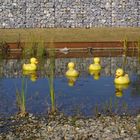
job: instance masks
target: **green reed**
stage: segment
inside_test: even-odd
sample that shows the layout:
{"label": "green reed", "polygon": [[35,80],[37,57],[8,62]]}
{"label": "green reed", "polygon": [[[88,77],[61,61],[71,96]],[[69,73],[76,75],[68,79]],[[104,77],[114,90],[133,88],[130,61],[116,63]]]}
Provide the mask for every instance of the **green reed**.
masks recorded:
{"label": "green reed", "polygon": [[27,57],[35,57],[42,58],[45,54],[46,53],[45,48],[45,42],[42,38],[30,33],[28,37],[27,35],[27,37],[23,51],[23,53],[22,53],[24,58]]}
{"label": "green reed", "polygon": [[115,97],[114,104],[114,108],[115,110],[118,109],[118,104],[119,104],[117,99]]}
{"label": "green reed", "polygon": [[10,51],[9,50],[9,44],[8,46],[7,42],[3,41],[1,42],[0,43],[0,50],[1,48],[0,54],[2,58],[7,58],[7,56],[8,56]]}
{"label": "green reed", "polygon": [[98,117],[99,113],[99,109],[98,104],[95,104],[95,116]]}
{"label": "green reed", "polygon": [[[119,107],[119,103],[118,100],[115,99],[114,102],[112,98],[110,98],[108,102],[107,100],[106,102],[102,104],[103,108],[103,112],[106,113],[113,113],[113,109],[116,113],[116,109],[117,111],[120,107],[121,111],[127,111],[128,107],[128,104],[125,102],[123,102]],[[96,115],[98,112],[97,108],[98,110],[98,105],[96,105],[95,108],[97,111]]]}
{"label": "green reed", "polygon": [[132,46],[132,50],[131,57],[134,57],[135,55],[135,50],[137,43],[133,43]]}
{"label": "green reed", "polygon": [[108,112],[109,111],[108,107],[109,109],[109,104],[107,100],[103,105],[103,109],[104,113]]}
{"label": "green reed", "polygon": [[30,33],[30,36],[26,36],[27,38],[26,42],[25,42],[22,54],[23,58],[30,57],[32,57],[34,54],[36,50],[36,41],[35,36]]}
{"label": "green reed", "polygon": [[138,54],[138,60],[140,63],[140,39],[139,39],[137,44]]}
{"label": "green reed", "polygon": [[125,69],[125,66],[127,61],[126,60],[128,48],[128,42],[126,37],[123,42],[123,56],[122,54],[123,58],[122,68]]}
{"label": "green reed", "polygon": [[49,74],[49,84],[50,90],[51,104],[51,112],[54,113],[56,112],[55,99],[54,85],[54,81],[55,69],[55,48],[53,42],[51,41],[49,46],[50,48],[49,54],[50,58]]}
{"label": "green reed", "polygon": [[137,116],[136,127],[137,131],[140,135],[140,115]]}
{"label": "green reed", "polygon": [[0,78],[2,78],[3,72],[2,68],[3,69],[2,67],[4,66],[2,66],[3,62],[3,60],[0,54]]}
{"label": "green reed", "polygon": [[128,41],[126,37],[123,42],[123,54],[126,55],[127,55],[128,45]]}
{"label": "green reed", "polygon": [[127,111],[128,107],[128,105],[125,101],[124,103],[123,101],[122,106],[123,111]]}
{"label": "green reed", "polygon": [[40,42],[38,42],[37,52],[36,57],[37,57],[39,62],[38,66],[39,70],[43,70],[44,69],[44,65],[46,60],[45,61],[46,56],[46,52],[45,43],[43,40],[40,40]]}
{"label": "green reed", "polygon": [[25,117],[27,113],[26,110],[26,98],[25,97],[27,86],[25,79],[25,77],[22,77],[22,82],[21,89],[20,91],[17,87],[16,90],[16,97],[17,105],[19,109],[19,116],[24,117]]}

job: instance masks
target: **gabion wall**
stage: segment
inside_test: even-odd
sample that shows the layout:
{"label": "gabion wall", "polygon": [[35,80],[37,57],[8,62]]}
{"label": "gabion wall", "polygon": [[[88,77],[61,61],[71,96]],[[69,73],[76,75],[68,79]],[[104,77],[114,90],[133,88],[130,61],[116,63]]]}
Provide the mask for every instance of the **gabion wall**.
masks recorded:
{"label": "gabion wall", "polygon": [[109,26],[109,27],[116,26],[114,27],[122,26],[126,26],[139,27],[140,25],[140,0],[0,0],[0,28],[19,28],[42,27],[64,27],[69,28],[69,27],[73,28],[78,27],[98,27]]}

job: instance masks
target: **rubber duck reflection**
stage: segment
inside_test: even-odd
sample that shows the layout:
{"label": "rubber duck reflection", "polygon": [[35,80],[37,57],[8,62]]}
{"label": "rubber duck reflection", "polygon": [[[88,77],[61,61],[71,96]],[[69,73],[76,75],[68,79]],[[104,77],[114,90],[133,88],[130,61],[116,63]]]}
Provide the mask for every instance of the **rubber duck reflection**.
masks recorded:
{"label": "rubber duck reflection", "polygon": [[72,87],[73,86],[74,86],[76,81],[78,77],[70,77],[66,76],[68,80],[68,85]]}
{"label": "rubber duck reflection", "polygon": [[90,75],[92,75],[94,79],[95,80],[99,80],[100,76],[100,70],[89,70]]}
{"label": "rubber duck reflection", "polygon": [[28,76],[29,76],[31,81],[34,82],[36,81],[38,77],[37,76],[37,72],[35,71],[23,71],[23,75]]}
{"label": "rubber duck reflection", "polygon": [[115,93],[116,97],[117,97],[121,98],[123,95],[123,90],[127,89],[129,86],[129,84],[119,85],[121,84],[115,84],[115,89],[116,87]]}
{"label": "rubber duck reflection", "polygon": [[66,75],[66,76],[68,80],[68,85],[70,86],[74,86],[75,83],[77,78],[78,78],[79,74],[79,73],[75,68],[75,64],[73,62],[69,62],[67,68],[68,66],[68,69],[65,75]]}

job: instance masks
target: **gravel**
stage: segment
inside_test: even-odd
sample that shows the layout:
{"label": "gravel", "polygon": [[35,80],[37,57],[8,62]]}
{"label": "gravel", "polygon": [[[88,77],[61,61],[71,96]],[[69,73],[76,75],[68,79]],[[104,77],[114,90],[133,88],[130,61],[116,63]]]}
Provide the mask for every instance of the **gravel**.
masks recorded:
{"label": "gravel", "polygon": [[1,119],[0,122],[0,130],[1,128],[0,140],[21,140],[25,139],[46,140],[97,140],[129,140],[139,140],[140,138],[140,115],[136,116],[125,116],[127,115],[122,116],[114,115],[108,116],[100,115],[100,117],[93,117],[87,118],[83,117],[71,116],[68,117],[63,115],[64,114],[58,113],[60,114],[41,116],[35,116],[31,114],[28,116],[24,118],[20,118],[16,116],[13,116],[9,118]]}

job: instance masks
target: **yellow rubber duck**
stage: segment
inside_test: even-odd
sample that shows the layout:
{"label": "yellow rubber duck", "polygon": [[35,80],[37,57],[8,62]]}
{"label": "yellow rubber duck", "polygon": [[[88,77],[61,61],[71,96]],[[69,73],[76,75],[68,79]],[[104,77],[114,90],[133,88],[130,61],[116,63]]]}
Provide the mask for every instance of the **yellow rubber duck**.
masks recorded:
{"label": "yellow rubber duck", "polygon": [[34,82],[36,81],[38,77],[37,78],[37,74],[36,71],[23,71],[23,75],[28,76],[29,76],[31,81]]}
{"label": "yellow rubber duck", "polygon": [[93,64],[90,64],[89,69],[89,71],[92,71],[101,70],[100,59],[99,57],[95,57],[93,60]]}
{"label": "yellow rubber duck", "polygon": [[37,66],[36,66],[38,62],[37,59],[33,57],[33,58],[30,59],[30,64],[23,64],[22,68],[23,68],[24,71],[35,71],[37,68]]}
{"label": "yellow rubber duck", "polygon": [[78,77],[79,75],[78,71],[73,68],[75,68],[75,64],[73,62],[69,62],[68,65],[68,69],[66,73],[66,77]]}
{"label": "yellow rubber duck", "polygon": [[130,80],[128,74],[125,74],[123,69],[119,68],[116,70],[114,82],[116,84],[120,84],[118,85],[122,84],[126,85],[124,84],[129,84],[130,82]]}
{"label": "yellow rubber duck", "polygon": [[117,97],[122,97],[123,95],[123,90],[127,89],[129,86],[129,84],[115,84],[115,89],[116,87],[115,93]]}
{"label": "yellow rubber duck", "polygon": [[96,70],[92,71],[94,70],[89,70],[90,75],[93,75],[94,80],[99,80],[100,76],[100,70]]}

